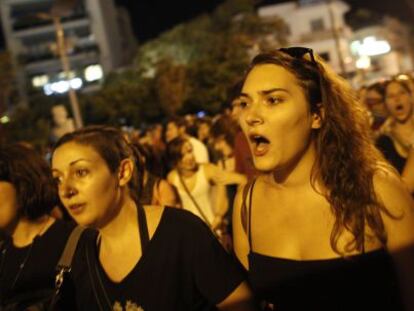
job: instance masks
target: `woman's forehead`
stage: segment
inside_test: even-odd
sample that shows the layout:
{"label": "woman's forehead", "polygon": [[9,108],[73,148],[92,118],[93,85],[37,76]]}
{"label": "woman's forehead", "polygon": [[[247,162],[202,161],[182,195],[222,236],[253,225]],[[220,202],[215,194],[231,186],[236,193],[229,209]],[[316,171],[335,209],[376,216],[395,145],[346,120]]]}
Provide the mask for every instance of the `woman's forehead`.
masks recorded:
{"label": "woman's forehead", "polygon": [[279,65],[271,64],[263,64],[256,66],[251,70],[247,76],[242,89],[242,93],[247,93],[268,90],[275,88],[291,89],[293,85],[297,85],[297,80],[295,76],[289,71],[283,67]]}

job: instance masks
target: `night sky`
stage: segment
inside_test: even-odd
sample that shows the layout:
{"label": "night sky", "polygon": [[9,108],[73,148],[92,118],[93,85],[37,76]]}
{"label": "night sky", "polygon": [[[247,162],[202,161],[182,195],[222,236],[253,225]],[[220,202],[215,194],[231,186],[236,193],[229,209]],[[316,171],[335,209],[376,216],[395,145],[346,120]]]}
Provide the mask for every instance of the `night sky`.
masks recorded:
{"label": "night sky", "polygon": [[[132,17],[134,30],[139,41],[143,42],[156,36],[160,33],[183,21],[190,19],[203,12],[213,10],[218,4],[223,2],[223,0],[180,0],[176,1],[154,0],[116,0],[117,3],[126,7],[129,11]],[[375,11],[395,16],[410,23],[414,22],[414,7],[411,9],[407,3],[414,0],[395,0],[391,1],[369,0],[345,0],[352,8],[363,7]],[[287,2],[282,0],[258,0],[262,4],[272,4],[276,3]]]}
{"label": "night sky", "polygon": [[[154,38],[162,32],[181,22],[188,20],[204,12],[208,12],[215,9],[214,8],[225,0],[180,0],[176,1],[156,0],[115,0],[116,3],[126,7],[130,13],[134,32],[139,42],[144,42],[150,39]],[[407,3],[414,0],[395,0],[391,1],[369,0],[346,0],[353,8],[360,7],[364,7],[377,12],[393,15],[414,25],[414,4],[410,7]],[[263,4],[269,4],[287,2],[282,0],[258,0]],[[4,47],[2,32],[0,32],[0,48]]]}

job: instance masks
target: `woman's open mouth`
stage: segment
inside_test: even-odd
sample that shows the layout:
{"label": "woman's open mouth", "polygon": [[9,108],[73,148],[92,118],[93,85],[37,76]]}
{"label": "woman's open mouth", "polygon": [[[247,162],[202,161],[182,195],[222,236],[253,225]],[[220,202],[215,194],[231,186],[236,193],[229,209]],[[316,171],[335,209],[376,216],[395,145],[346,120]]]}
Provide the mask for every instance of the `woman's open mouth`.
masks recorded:
{"label": "woman's open mouth", "polygon": [[259,157],[265,155],[268,151],[270,147],[270,141],[265,137],[261,135],[255,134],[251,134],[249,137],[250,142],[253,155]]}

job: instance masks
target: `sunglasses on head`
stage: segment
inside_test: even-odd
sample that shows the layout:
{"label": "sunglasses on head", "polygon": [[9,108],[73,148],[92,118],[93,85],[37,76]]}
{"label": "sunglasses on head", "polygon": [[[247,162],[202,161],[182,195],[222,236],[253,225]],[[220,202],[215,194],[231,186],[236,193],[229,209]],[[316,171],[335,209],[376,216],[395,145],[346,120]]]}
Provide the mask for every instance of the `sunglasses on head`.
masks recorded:
{"label": "sunglasses on head", "polygon": [[300,59],[304,57],[303,56],[309,53],[310,57],[312,63],[316,64],[317,63],[315,59],[313,51],[311,48],[301,47],[291,47],[287,48],[281,48],[278,50],[294,58]]}

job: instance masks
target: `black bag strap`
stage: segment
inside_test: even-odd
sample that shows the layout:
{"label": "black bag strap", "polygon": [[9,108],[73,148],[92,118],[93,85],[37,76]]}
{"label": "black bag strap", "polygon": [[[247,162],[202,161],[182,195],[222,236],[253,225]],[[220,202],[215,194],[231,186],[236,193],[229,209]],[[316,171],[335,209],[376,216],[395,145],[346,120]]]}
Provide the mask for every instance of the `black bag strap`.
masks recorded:
{"label": "black bag strap", "polygon": [[54,310],[57,299],[59,293],[65,277],[65,273],[70,272],[73,258],[75,252],[80,238],[83,232],[87,228],[77,225],[72,231],[67,241],[64,249],[56,267],[57,272],[55,280],[55,287],[54,294],[50,303],[47,309],[49,311]]}
{"label": "black bag strap", "polygon": [[59,270],[62,268],[69,270],[71,266],[73,258],[75,252],[81,235],[86,228],[78,225],[72,231],[67,241],[66,245],[57,265],[57,269]]}
{"label": "black bag strap", "polygon": [[197,202],[190,192],[185,183],[179,171],[177,169],[177,172],[180,182],[182,185],[187,194],[190,198],[194,205],[196,207],[202,218],[205,222],[210,228],[212,230],[213,230],[212,225],[206,216]]}

